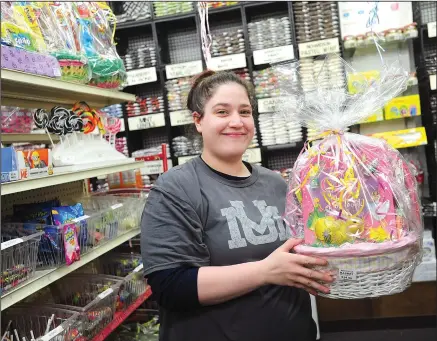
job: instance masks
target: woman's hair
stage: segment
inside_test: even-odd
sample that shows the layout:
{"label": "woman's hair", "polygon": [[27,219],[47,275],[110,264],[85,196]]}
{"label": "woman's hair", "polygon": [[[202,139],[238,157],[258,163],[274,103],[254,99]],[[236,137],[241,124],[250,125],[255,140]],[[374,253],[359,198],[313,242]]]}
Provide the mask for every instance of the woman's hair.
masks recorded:
{"label": "woman's hair", "polygon": [[206,103],[213,95],[215,90],[221,85],[231,83],[235,83],[244,87],[247,93],[253,111],[255,112],[256,108],[256,102],[254,92],[252,86],[233,72],[216,72],[209,70],[205,70],[197,76],[193,78],[192,85],[187,100],[187,106],[190,111],[199,113],[202,117],[204,114],[204,108]]}

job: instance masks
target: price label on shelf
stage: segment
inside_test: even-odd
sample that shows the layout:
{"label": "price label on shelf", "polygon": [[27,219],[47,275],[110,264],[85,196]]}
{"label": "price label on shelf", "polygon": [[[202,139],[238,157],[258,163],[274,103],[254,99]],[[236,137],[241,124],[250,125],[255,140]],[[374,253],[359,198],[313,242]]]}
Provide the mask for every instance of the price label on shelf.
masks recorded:
{"label": "price label on shelf", "polygon": [[155,67],[152,67],[148,68],[144,68],[136,70],[127,71],[127,85],[130,86],[140,84],[149,83],[157,81],[157,76],[156,69]]}
{"label": "price label on shelf", "polygon": [[166,65],[165,70],[166,68],[166,73],[167,79],[171,79],[190,76],[200,73],[203,69],[202,60],[197,60],[199,61],[195,61],[189,62],[176,64]]}
{"label": "price label on shelf", "polygon": [[137,266],[133,271],[134,272],[138,272],[143,269],[143,264],[141,264]]}
{"label": "price label on shelf", "polygon": [[170,112],[170,116],[171,126],[177,126],[191,124],[193,123],[193,118],[191,112],[188,110],[182,110],[178,111]]}
{"label": "price label on shelf", "polygon": [[243,160],[250,163],[258,163],[262,161],[261,156],[261,152],[260,148],[250,148],[252,149],[247,149],[246,151],[243,155]]}
{"label": "price label on shelf", "polygon": [[23,239],[19,238],[15,238],[1,243],[1,250],[3,250],[13,246],[19,244],[23,242]]}
{"label": "price label on shelf", "polygon": [[129,117],[128,120],[129,130],[132,131],[146,129],[161,127],[165,126],[165,118],[164,113],[159,113],[157,114],[152,114],[141,116],[133,117]]}
{"label": "price label on shelf", "polygon": [[144,167],[142,167],[141,172],[142,174],[149,175],[160,174],[164,172],[163,167],[163,161],[161,160],[155,160],[153,161],[146,161],[144,165]]}
{"label": "price label on shelf", "polygon": [[99,298],[102,299],[106,298],[108,296],[113,293],[113,289],[111,288],[109,288],[98,295]]}
{"label": "price label on shelf", "polygon": [[120,128],[120,132],[124,132],[125,130],[125,125],[124,118],[120,118],[121,125]]}
{"label": "price label on shelf", "polygon": [[271,98],[259,99],[258,102],[258,112],[261,113],[268,113],[275,112],[281,104],[285,103],[286,99],[285,97],[273,97]]}
{"label": "price label on shelf", "polygon": [[430,82],[430,86],[431,90],[436,90],[436,75],[431,75],[429,76]]}
{"label": "price label on shelf", "polygon": [[90,217],[87,215],[82,216],[77,218],[72,219],[73,222],[79,222],[88,218]]}
{"label": "price label on shelf", "polygon": [[436,31],[436,22],[431,22],[427,24],[428,33],[428,37],[431,38],[435,37],[437,36]]}
{"label": "price label on shelf", "polygon": [[253,52],[254,62],[255,65],[259,65],[263,64],[280,62],[294,59],[294,54],[293,45],[289,45],[285,46],[282,46],[271,48],[261,50],[257,50]]}
{"label": "price label on shelf", "polygon": [[230,70],[235,69],[242,68],[246,67],[246,58],[245,53],[241,53],[239,54],[235,54],[217,57],[211,58],[209,67],[211,70],[218,71]]}
{"label": "price label on shelf", "polygon": [[330,38],[332,39],[327,39],[310,42],[298,44],[299,53],[299,57],[302,58],[322,55],[331,53],[340,52],[339,38]]}
{"label": "price label on shelf", "polygon": [[63,332],[64,330],[63,326],[61,325],[56,328],[52,330],[48,333],[40,338],[39,340],[42,341],[47,341],[51,340],[56,336]]}
{"label": "price label on shelf", "polygon": [[187,162],[191,159],[196,157],[199,155],[189,155],[191,156],[186,156],[178,157],[178,165],[181,165]]}

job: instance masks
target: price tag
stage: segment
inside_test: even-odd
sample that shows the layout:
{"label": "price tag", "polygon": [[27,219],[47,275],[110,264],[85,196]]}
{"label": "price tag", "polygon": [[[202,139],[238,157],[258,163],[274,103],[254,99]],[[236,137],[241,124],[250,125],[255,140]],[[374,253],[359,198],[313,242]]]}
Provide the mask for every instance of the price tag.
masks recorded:
{"label": "price tag", "polygon": [[143,264],[140,264],[140,265],[136,267],[133,271],[134,272],[138,272],[143,269]]}
{"label": "price tag", "polygon": [[273,97],[271,98],[259,99],[258,102],[258,112],[261,113],[268,113],[275,112],[281,104],[285,103],[287,99],[284,97]]}
{"label": "price tag", "polygon": [[110,288],[106,290],[97,296],[101,299],[103,299],[109,295],[113,293],[113,289],[111,288]]}
{"label": "price tag", "polygon": [[281,46],[267,49],[260,50],[253,51],[254,63],[255,65],[259,65],[263,64],[280,62],[294,59],[294,54],[293,45],[289,45],[285,46]]}
{"label": "price tag", "polygon": [[160,113],[156,114],[152,114],[141,116],[133,117],[129,117],[128,120],[129,130],[131,131],[161,127],[165,126],[165,118],[164,113]]}
{"label": "price tag", "polygon": [[144,167],[142,167],[141,172],[142,174],[147,175],[159,174],[163,173],[163,161],[161,160],[156,160],[154,161],[146,161]]}
{"label": "price tag", "polygon": [[196,157],[199,155],[192,155],[190,156],[186,156],[178,157],[178,165],[181,165],[187,162],[191,159]]}
{"label": "price tag", "polygon": [[429,76],[430,82],[430,86],[431,90],[436,90],[436,75],[431,75]]}
{"label": "price tag", "polygon": [[60,334],[60,333],[64,331],[64,329],[62,325],[59,326],[40,338],[39,340],[42,341],[47,341],[51,340],[56,336]]}
{"label": "price tag", "polygon": [[316,41],[298,44],[300,58],[316,56],[332,53],[340,51],[339,38],[330,38],[332,39],[327,39]]}
{"label": "price tag", "polygon": [[120,128],[120,132],[124,132],[125,130],[125,123],[124,118],[120,118],[121,125]]}
{"label": "price tag", "polygon": [[3,242],[1,244],[1,250],[3,250],[13,246],[19,244],[23,242],[23,239],[19,238],[14,238],[16,239],[7,240],[9,241]]}
{"label": "price tag", "polygon": [[119,204],[115,204],[110,207],[114,210],[123,206],[123,204],[121,203],[117,203]]}
{"label": "price tag", "polygon": [[236,54],[218,57],[211,58],[210,63],[210,69],[216,71],[230,70],[235,69],[242,68],[246,67],[246,58],[245,53],[239,53],[241,54]]}
{"label": "price tag", "polygon": [[428,37],[430,38],[435,37],[437,36],[436,31],[436,22],[431,22],[427,24],[428,32]]}
{"label": "price tag", "polygon": [[260,148],[250,148],[252,149],[247,149],[246,151],[243,155],[243,160],[250,163],[258,163],[262,161],[261,156],[261,152]]}
{"label": "price tag", "polygon": [[178,111],[170,112],[170,116],[171,126],[177,126],[191,124],[193,123],[193,117],[190,111],[188,110],[180,110],[182,111]]}
{"label": "price tag", "polygon": [[150,67],[150,68],[146,68],[135,70],[127,71],[127,86],[131,86],[134,85],[155,82],[157,79],[156,67]]}
{"label": "price tag", "polygon": [[197,74],[201,72],[202,72],[203,68],[202,61],[198,60],[199,61],[195,61],[183,63],[168,65],[165,66],[167,79],[171,79],[189,76]]}
{"label": "price tag", "polygon": [[87,215],[85,215],[80,217],[72,219],[73,222],[79,222],[88,218],[90,217]]}
{"label": "price tag", "polygon": [[339,278],[342,280],[351,280],[356,281],[357,277],[356,271],[352,270],[347,270],[339,269]]}

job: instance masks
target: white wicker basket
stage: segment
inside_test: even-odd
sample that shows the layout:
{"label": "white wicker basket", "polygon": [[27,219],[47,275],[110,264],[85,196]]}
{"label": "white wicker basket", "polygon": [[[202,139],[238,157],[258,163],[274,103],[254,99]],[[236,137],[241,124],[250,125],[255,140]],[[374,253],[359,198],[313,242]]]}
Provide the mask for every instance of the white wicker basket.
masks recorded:
{"label": "white wicker basket", "polygon": [[320,270],[333,270],[338,273],[335,281],[329,285],[330,289],[330,294],[319,293],[320,296],[337,299],[358,299],[376,297],[399,293],[407,289],[411,283],[414,270],[420,261],[421,255],[421,248],[420,243],[414,242],[392,252],[377,255],[365,256],[349,256],[345,257],[327,256],[319,256],[328,260],[328,267],[320,268]]}

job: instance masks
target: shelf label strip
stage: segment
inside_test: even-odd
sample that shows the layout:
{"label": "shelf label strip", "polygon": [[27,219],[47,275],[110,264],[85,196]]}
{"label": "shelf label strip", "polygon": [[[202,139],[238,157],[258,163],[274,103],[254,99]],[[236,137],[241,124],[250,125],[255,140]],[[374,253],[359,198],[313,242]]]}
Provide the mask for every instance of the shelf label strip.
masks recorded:
{"label": "shelf label strip", "polygon": [[280,105],[284,103],[287,99],[288,98],[282,97],[274,97],[270,98],[260,99],[258,101],[258,112],[261,113],[272,113],[276,111]]}
{"label": "shelf label strip", "polygon": [[300,58],[310,57],[322,55],[331,53],[340,52],[339,38],[330,38],[332,39],[327,39],[310,42],[298,44]]}
{"label": "shelf label strip", "polygon": [[152,114],[141,116],[133,117],[129,117],[128,120],[129,130],[132,131],[146,129],[161,127],[165,127],[165,118],[164,113],[159,113],[157,114]]}
{"label": "shelf label strip", "polygon": [[286,46],[282,46],[271,48],[253,51],[254,64],[257,65],[272,63],[280,62],[294,59],[294,54],[293,45],[288,45]]}
{"label": "shelf label strip", "polygon": [[136,70],[127,71],[127,86],[129,86],[147,83],[153,82],[157,81],[157,74],[156,69],[155,67],[152,67],[148,68],[144,68]]}
{"label": "shelf label strip", "polygon": [[186,125],[193,123],[193,118],[190,111],[188,110],[182,110],[178,111],[170,112],[170,116],[171,126],[175,126]]}
{"label": "shelf label strip", "polygon": [[203,68],[202,62],[201,60],[197,60],[197,61],[175,64],[167,65],[165,67],[167,79],[173,79],[183,77],[191,76],[202,72]]}
{"label": "shelf label strip", "polygon": [[238,53],[240,54],[235,54],[217,57],[211,58],[210,63],[210,69],[216,71],[221,71],[242,68],[246,67],[246,58],[245,53]]}
{"label": "shelf label strip", "polygon": [[431,75],[429,76],[430,84],[430,89],[432,90],[436,90],[436,75]]}
{"label": "shelf label strip", "polygon": [[431,22],[427,24],[428,33],[428,37],[431,38],[435,37],[437,36],[436,27],[436,22]]}

